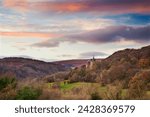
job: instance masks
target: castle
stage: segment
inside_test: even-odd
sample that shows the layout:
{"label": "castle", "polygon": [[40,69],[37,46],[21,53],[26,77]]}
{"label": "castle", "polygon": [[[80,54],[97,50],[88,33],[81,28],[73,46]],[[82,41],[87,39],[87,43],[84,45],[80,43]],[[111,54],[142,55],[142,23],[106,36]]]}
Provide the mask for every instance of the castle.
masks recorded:
{"label": "castle", "polygon": [[96,60],[93,55],[93,58],[89,60],[88,61],[86,65],[86,68],[91,69],[92,69],[96,61]]}

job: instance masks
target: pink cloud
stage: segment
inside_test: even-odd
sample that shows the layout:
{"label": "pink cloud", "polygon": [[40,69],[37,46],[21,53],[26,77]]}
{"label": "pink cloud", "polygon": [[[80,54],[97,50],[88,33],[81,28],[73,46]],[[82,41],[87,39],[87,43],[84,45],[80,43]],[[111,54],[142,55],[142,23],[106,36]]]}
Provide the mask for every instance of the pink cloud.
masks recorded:
{"label": "pink cloud", "polygon": [[28,1],[26,0],[4,0],[3,2],[3,6],[9,8],[16,9],[17,10],[26,11],[30,9],[30,5]]}
{"label": "pink cloud", "polygon": [[67,13],[78,12],[89,12],[108,13],[149,13],[150,11],[150,1],[148,0],[123,0],[125,1],[117,0],[82,0],[84,1],[79,0],[75,1],[76,0],[62,1],[47,1],[35,2],[24,0],[4,0],[3,5],[8,8],[12,8],[17,10],[26,11],[36,11],[45,12],[63,12]]}
{"label": "pink cloud", "polygon": [[59,37],[62,35],[50,33],[35,32],[0,32],[0,36],[11,37],[13,37],[18,38],[16,37],[20,38],[21,37],[22,38],[27,37],[40,38],[49,39],[50,38]]}

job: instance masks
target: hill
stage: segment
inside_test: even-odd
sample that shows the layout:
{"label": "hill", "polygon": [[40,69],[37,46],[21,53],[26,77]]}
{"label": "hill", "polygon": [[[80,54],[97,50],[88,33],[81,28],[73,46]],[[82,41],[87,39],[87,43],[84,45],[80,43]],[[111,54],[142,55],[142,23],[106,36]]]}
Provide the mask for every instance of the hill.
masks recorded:
{"label": "hill", "polygon": [[133,59],[133,58],[137,60],[141,59],[145,59],[150,58],[150,46],[145,46],[147,47],[143,47],[140,49],[127,49],[119,51],[116,52],[107,58],[105,59],[107,60],[116,62],[117,61],[123,58],[126,59]]}
{"label": "hill", "polygon": [[42,61],[30,59],[24,58],[18,58],[12,57],[10,58],[6,58],[0,59],[0,75],[10,75],[15,76],[15,77],[20,79],[25,78],[32,78],[43,77],[47,75],[55,73],[60,71],[64,71],[68,69],[62,65],[55,63],[50,63]]}
{"label": "hill", "polygon": [[121,80],[127,83],[129,82],[132,77],[136,75],[136,74],[146,70],[150,70],[150,46],[148,46],[138,49],[127,49],[119,51],[116,52],[107,58],[100,60],[102,61],[97,60],[95,61],[91,61],[92,69],[87,67],[81,67],[77,69],[71,71],[69,79],[71,80],[71,82],[81,81],[90,82],[99,82],[103,84],[107,84],[112,83],[118,80],[121,81]]}
{"label": "hill", "polygon": [[54,63],[63,65],[70,68],[79,67],[83,65],[86,65],[88,60],[90,59],[75,59],[73,60],[68,60],[58,61],[54,62]]}

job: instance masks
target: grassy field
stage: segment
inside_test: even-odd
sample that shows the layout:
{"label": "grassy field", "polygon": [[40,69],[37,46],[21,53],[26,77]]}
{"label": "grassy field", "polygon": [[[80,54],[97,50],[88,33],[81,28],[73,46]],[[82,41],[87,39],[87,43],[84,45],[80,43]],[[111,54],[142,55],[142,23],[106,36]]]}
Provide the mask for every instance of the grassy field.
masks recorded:
{"label": "grassy field", "polygon": [[[95,86],[99,88],[99,90],[103,92],[106,91],[106,87],[102,87],[99,83],[92,83],[82,82],[70,83],[60,82],[60,85],[59,83],[61,90],[70,90],[74,88],[86,87],[91,86]],[[50,88],[53,84],[54,83],[49,83]]]}
{"label": "grassy field", "polygon": [[[110,89],[115,87],[117,86],[113,86],[110,88],[107,86],[102,86],[98,83],[93,83],[81,82],[71,83],[67,83],[64,81],[65,82],[60,82],[56,85],[59,85],[59,88],[62,93],[66,92],[65,93],[64,97],[65,97],[69,96],[68,97],[71,95],[76,96],[76,94],[72,94],[74,91],[74,89],[79,89],[80,91],[78,92],[87,92],[91,93],[94,92],[98,92],[100,95],[101,97],[102,95],[103,99],[108,99],[106,98],[110,99],[107,97],[105,97],[108,93],[112,95],[115,95],[115,92],[119,90],[115,89],[117,90]],[[127,97],[128,89],[122,89],[121,92],[121,99],[125,99],[126,95]],[[48,83],[49,87],[52,88],[55,83]],[[150,98],[150,91],[147,91],[147,94]],[[71,93],[68,93],[69,92]]]}

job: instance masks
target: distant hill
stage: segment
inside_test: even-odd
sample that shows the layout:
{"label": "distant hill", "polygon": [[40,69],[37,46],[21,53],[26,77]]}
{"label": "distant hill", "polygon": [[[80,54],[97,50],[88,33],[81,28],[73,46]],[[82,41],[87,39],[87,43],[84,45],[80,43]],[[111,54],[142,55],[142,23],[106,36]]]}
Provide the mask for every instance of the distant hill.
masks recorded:
{"label": "distant hill", "polygon": [[12,57],[10,58],[6,58],[0,59],[0,75],[12,75],[16,77],[17,78],[32,78],[41,77],[51,74],[61,71],[64,71],[68,69],[64,66],[56,63],[50,63],[37,60],[30,59],[24,58],[20,58]]}
{"label": "distant hill", "polygon": [[74,59],[72,60],[57,61],[55,62],[54,63],[63,65],[70,68],[79,67],[88,63],[86,62],[90,59]]}
{"label": "distant hill", "polygon": [[[72,60],[67,60],[52,62],[54,63],[63,65],[67,67],[67,68],[71,68],[80,67],[87,64],[89,60],[90,61],[92,59],[74,59]],[[103,59],[97,59],[97,61],[101,60]]]}

